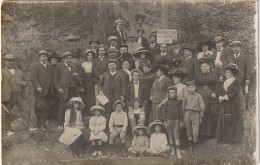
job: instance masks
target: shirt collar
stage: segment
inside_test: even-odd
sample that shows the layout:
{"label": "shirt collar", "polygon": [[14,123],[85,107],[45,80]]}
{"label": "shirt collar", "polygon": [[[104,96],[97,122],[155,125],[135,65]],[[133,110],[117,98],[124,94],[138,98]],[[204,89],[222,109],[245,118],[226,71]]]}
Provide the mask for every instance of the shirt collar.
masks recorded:
{"label": "shirt collar", "polygon": [[161,56],[165,56],[166,54],[166,52],[162,53],[164,52],[161,52]]}
{"label": "shirt collar", "polygon": [[110,71],[110,72],[111,75],[115,75],[117,73],[115,72],[117,71],[113,72]]}
{"label": "shirt collar", "polygon": [[39,62],[46,68],[47,67],[47,63],[45,64],[41,61]]}
{"label": "shirt collar", "polygon": [[134,80],[133,83],[135,85],[139,85],[139,81],[135,82]]}
{"label": "shirt collar", "polygon": [[240,55],[240,51],[238,54],[234,54],[235,58],[239,57]]}

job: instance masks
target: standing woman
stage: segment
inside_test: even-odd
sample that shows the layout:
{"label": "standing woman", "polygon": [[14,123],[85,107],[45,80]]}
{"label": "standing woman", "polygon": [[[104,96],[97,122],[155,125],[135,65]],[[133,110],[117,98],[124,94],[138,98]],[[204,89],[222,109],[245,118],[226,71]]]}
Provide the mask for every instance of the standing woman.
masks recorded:
{"label": "standing woman", "polygon": [[93,60],[95,53],[95,52],[89,49],[85,51],[85,57],[86,61],[82,63],[81,67],[84,69],[83,78],[82,76],[84,87],[84,95],[83,99],[85,104],[86,102],[86,108],[83,114],[84,116],[89,115],[91,115],[90,111],[90,107],[91,107],[95,105],[95,93],[94,86],[96,81],[97,83],[98,79],[95,77],[98,77],[99,73],[98,75],[96,68],[93,65]]}
{"label": "standing woman", "polygon": [[210,111],[212,100],[211,96],[214,92],[217,87],[219,87],[219,81],[217,77],[217,74],[211,69],[212,63],[213,61],[209,58],[202,58],[199,60],[200,66],[200,72],[197,73],[194,78],[197,84],[197,93],[198,93],[202,96],[205,107],[204,116],[202,120],[202,122],[200,126],[200,135],[211,137],[215,136],[216,128],[216,120],[214,114]]}
{"label": "standing woman", "polygon": [[167,91],[168,87],[172,86],[173,84],[171,79],[166,76],[169,73],[167,72],[171,69],[166,65],[162,64],[158,64],[155,69],[156,69],[156,73],[157,77],[154,81],[152,87],[150,97],[151,102],[152,100],[152,108],[149,121],[152,122],[155,120],[159,120],[157,119],[163,120],[163,112],[162,110],[158,111],[157,107],[163,100],[167,98]]}
{"label": "standing woman", "polygon": [[241,114],[241,110],[240,106],[239,97],[240,83],[238,79],[234,77],[238,72],[237,65],[232,63],[229,63],[225,68],[225,73],[226,79],[221,87],[217,90],[216,94],[211,95],[214,97],[217,97],[220,103],[220,114],[218,120],[216,135],[216,138],[220,140],[225,140],[235,142],[240,142],[243,134],[243,126]]}

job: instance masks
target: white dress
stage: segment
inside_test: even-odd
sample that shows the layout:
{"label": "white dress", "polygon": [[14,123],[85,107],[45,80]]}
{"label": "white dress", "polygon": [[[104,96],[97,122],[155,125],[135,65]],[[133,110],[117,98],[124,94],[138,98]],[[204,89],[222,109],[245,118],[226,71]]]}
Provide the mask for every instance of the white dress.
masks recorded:
{"label": "white dress", "polygon": [[60,136],[59,141],[65,144],[65,145],[69,145],[73,143],[82,133],[81,129],[85,128],[83,126],[82,118],[80,110],[76,110],[76,120],[75,122],[71,127],[69,122],[70,118],[70,109],[68,109],[67,111],[66,109],[65,116],[64,131],[62,135]]}
{"label": "white dress", "polygon": [[[102,140],[103,142],[107,142],[108,138],[108,137],[105,133],[104,131],[106,127],[106,118],[105,118],[102,116],[94,116],[90,118],[89,125],[89,129],[91,130],[90,135],[90,141],[95,140]],[[94,132],[98,132],[95,136]]]}

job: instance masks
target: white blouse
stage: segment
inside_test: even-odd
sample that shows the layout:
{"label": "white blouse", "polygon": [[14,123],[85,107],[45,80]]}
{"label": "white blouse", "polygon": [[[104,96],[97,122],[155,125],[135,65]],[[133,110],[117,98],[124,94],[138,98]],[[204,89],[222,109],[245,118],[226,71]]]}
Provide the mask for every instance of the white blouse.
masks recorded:
{"label": "white blouse", "polygon": [[87,62],[83,62],[81,67],[84,68],[86,74],[87,73],[92,73],[92,62],[85,61]]}

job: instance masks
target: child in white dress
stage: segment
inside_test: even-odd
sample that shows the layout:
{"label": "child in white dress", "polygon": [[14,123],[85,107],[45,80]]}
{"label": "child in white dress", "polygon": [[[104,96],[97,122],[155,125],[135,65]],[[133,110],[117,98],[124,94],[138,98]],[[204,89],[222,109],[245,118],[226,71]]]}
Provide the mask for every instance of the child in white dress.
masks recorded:
{"label": "child in white dress", "polygon": [[154,122],[149,125],[149,132],[152,133],[150,139],[150,143],[149,148],[145,151],[153,156],[161,156],[165,157],[167,156],[167,152],[171,149],[170,148],[168,145],[166,134],[166,129],[163,123],[159,120],[155,120]]}
{"label": "child in white dress", "polygon": [[72,151],[73,155],[74,158],[83,157],[83,151],[85,144],[86,140],[84,139],[89,139],[89,132],[84,128],[82,120],[81,111],[80,109],[84,108],[85,105],[80,97],[74,97],[70,99],[70,100],[67,104],[68,108],[65,113],[65,114],[64,132],[58,140],[66,145],[69,145]]}
{"label": "child in white dress", "polygon": [[102,143],[106,143],[108,139],[108,137],[105,133],[104,131],[106,128],[106,118],[100,114],[105,112],[105,109],[101,106],[94,106],[90,108],[90,111],[96,116],[91,117],[89,123],[90,134],[90,140],[93,147],[94,152],[92,156],[96,156],[97,155],[101,156],[103,150]]}

